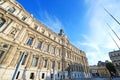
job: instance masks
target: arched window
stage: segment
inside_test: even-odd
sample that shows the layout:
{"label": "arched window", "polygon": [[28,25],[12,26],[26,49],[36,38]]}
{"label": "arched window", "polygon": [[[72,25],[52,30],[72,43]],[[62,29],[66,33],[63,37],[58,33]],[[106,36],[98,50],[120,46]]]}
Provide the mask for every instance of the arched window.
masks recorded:
{"label": "arched window", "polygon": [[0,26],[1,28],[4,23],[5,23],[5,19],[4,19],[0,17]]}

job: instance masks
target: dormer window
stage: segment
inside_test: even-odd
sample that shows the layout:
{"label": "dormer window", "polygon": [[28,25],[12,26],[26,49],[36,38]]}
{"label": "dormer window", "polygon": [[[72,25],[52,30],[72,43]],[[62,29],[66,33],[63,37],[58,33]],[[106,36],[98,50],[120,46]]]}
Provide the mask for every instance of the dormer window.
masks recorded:
{"label": "dormer window", "polygon": [[37,30],[38,26],[36,25],[35,24],[34,29]]}
{"label": "dormer window", "polygon": [[51,36],[51,34],[48,34],[49,39]]}
{"label": "dormer window", "polygon": [[12,7],[7,10],[12,13],[16,10],[14,9],[16,8]]}
{"label": "dormer window", "polygon": [[44,28],[43,30],[42,28],[41,33],[44,34],[45,32]]}
{"label": "dormer window", "polygon": [[25,21],[27,17],[25,16],[23,16],[22,19],[22,21]]}
{"label": "dormer window", "polygon": [[0,26],[1,28],[6,21],[4,20],[6,19],[1,18],[0,19]]}

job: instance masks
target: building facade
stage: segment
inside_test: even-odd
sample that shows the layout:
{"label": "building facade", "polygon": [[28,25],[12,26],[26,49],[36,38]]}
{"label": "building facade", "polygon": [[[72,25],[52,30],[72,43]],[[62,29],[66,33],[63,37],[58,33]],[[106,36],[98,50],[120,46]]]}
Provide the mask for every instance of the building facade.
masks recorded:
{"label": "building facade", "polygon": [[98,77],[102,77],[107,78],[105,77],[110,77],[110,74],[107,68],[106,67],[106,63],[109,61],[101,62],[103,61],[98,61],[98,64],[93,66],[90,66],[90,72],[93,78]]}
{"label": "building facade", "polygon": [[44,25],[34,19],[33,15],[29,14],[17,1],[13,0],[1,0],[0,3],[0,79],[3,80],[10,80],[13,78],[17,79],[30,80],[44,80],[59,79],[78,78],[83,78],[88,77],[89,73],[89,69],[87,60],[86,55],[84,51],[80,50],[70,43],[69,40],[62,29],[61,29],[59,34],[54,33],[54,32],[49,29]]}
{"label": "building facade", "polygon": [[119,77],[120,75],[120,50],[115,51],[109,52],[109,56],[111,60],[115,67]]}

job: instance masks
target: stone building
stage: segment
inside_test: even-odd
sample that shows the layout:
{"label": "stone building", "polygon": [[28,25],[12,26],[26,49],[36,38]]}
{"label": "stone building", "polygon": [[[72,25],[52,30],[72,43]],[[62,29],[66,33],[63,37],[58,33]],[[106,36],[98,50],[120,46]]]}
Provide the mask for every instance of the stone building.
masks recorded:
{"label": "stone building", "polygon": [[17,1],[13,0],[1,0],[0,3],[0,79],[3,80],[10,80],[15,77],[16,79],[31,80],[51,80],[51,78],[59,79],[78,78],[83,78],[88,77],[89,73],[89,69],[87,60],[86,55],[84,51],[80,50],[73,45],[72,45],[62,29],[61,29],[59,34],[54,33],[54,32],[46,27],[46,26],[34,19],[33,15],[29,14]]}
{"label": "stone building", "polygon": [[120,75],[120,50],[115,51],[109,52],[109,56],[111,60],[115,67],[119,77]]}
{"label": "stone building", "polygon": [[110,74],[107,68],[106,67],[106,63],[109,61],[101,62],[103,61],[98,61],[98,64],[96,65],[90,66],[90,72],[93,78],[94,77],[110,77]]}

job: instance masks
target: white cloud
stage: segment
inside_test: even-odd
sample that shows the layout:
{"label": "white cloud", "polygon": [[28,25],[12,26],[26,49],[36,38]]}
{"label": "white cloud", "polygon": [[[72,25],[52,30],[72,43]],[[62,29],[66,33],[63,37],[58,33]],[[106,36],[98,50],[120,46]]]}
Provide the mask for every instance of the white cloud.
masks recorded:
{"label": "white cloud", "polygon": [[86,14],[86,18],[88,18],[88,25],[90,29],[89,32],[90,33],[83,36],[83,37],[85,41],[81,43],[79,42],[78,42],[81,48],[81,46],[84,46],[86,49],[87,47],[86,52],[87,56],[89,61],[90,62],[88,63],[93,65],[97,63],[97,61],[102,60],[102,61],[109,60],[109,56],[108,54],[109,52],[115,50],[113,49],[117,50],[117,48],[115,44],[112,40],[109,35],[105,30],[106,27],[107,29],[112,35],[120,47],[120,42],[109,28],[107,27],[106,22],[110,24],[112,28],[116,31],[116,32],[120,37],[120,25],[119,25],[104,11],[103,7],[105,8],[112,14],[116,17],[119,22],[120,20],[120,9],[119,11],[120,5],[120,1],[116,0],[85,0],[86,4],[89,8],[88,7],[88,12]]}
{"label": "white cloud", "polygon": [[40,21],[44,24],[55,32],[58,33],[60,29],[64,29],[64,27],[62,23],[59,19],[59,18],[54,15],[50,15],[47,11],[45,11],[41,14],[39,14],[41,18],[42,16],[42,19]]}

